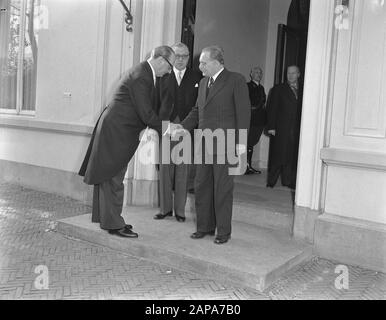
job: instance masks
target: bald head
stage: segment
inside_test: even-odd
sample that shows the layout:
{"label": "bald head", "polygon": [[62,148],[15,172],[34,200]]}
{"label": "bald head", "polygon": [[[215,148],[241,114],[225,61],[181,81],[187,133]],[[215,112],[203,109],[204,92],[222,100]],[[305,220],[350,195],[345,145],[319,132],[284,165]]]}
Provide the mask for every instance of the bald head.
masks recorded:
{"label": "bald head", "polygon": [[300,76],[300,72],[299,67],[295,65],[292,65],[287,68],[287,80],[290,84],[294,84],[297,83]]}

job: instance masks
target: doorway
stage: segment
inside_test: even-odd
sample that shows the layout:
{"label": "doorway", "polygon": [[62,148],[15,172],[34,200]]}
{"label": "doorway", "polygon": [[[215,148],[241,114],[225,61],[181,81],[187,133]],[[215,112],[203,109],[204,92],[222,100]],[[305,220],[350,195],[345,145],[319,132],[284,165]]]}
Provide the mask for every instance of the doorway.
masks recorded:
{"label": "doorway", "polygon": [[[310,4],[310,0],[257,1],[253,0],[242,0],[236,2],[232,0],[184,0],[183,19],[181,41],[188,45],[192,57],[197,56],[202,48],[209,45],[217,44],[223,47],[225,52],[225,65],[229,69],[243,74],[248,81],[251,67],[257,65],[262,67],[264,71],[263,82],[267,96],[272,86],[285,81],[285,70],[288,65],[297,64],[304,75],[307,41],[308,21]],[[235,212],[234,216],[239,214],[248,220],[256,218],[256,210],[266,216],[270,226],[280,224],[290,216],[293,216],[293,203],[294,195],[288,188],[280,186],[279,182],[273,191],[266,188],[266,179],[269,151],[269,139],[263,134],[255,148],[253,162],[255,168],[262,169],[263,173],[253,175],[236,177],[234,198],[236,204],[244,207]],[[272,214],[280,213],[287,218],[278,223],[273,221]],[[198,66],[193,62],[193,69]]]}

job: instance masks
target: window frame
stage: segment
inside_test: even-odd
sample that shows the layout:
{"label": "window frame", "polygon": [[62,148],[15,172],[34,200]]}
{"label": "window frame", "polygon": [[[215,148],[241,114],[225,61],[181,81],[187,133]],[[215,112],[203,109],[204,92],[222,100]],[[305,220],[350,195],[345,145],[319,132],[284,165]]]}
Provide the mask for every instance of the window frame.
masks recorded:
{"label": "window frame", "polygon": [[[36,112],[36,100],[34,110],[23,110],[23,91],[24,79],[23,74],[24,70],[23,68],[25,53],[25,42],[19,40],[20,46],[18,54],[16,88],[16,108],[12,109],[8,108],[0,108],[0,114],[18,115],[27,116],[35,116]],[[19,38],[24,40],[26,33],[26,23],[27,19],[26,15],[27,9],[27,0],[21,0],[20,19],[20,27]]]}

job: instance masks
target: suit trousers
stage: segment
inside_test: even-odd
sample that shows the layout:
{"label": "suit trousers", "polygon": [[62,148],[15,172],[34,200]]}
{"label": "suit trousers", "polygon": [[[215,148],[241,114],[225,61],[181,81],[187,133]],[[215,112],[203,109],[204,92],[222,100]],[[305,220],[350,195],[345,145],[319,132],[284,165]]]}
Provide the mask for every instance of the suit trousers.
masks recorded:
{"label": "suit trousers", "polygon": [[176,165],[172,163],[170,164],[160,164],[159,179],[160,177],[160,201],[161,213],[165,214],[173,210],[174,206],[174,211],[178,216],[185,217],[185,208],[187,196],[188,167],[188,164],[180,164]]}
{"label": "suit trousers", "polygon": [[280,165],[272,165],[269,167],[268,174],[267,185],[272,187],[276,184],[279,177],[280,175],[281,177],[281,185],[286,186],[291,188],[295,188],[296,180],[296,170],[293,169],[293,166],[291,162],[290,164]]}
{"label": "suit trousers", "polygon": [[[187,197],[188,182],[189,168],[189,164],[183,164],[185,163],[177,164],[173,163],[172,156],[170,159],[170,164],[164,164],[160,163],[159,170],[160,205],[161,213],[165,214],[173,210],[178,216],[185,217],[185,208]],[[161,142],[160,149],[161,160],[163,152],[167,152],[171,153],[171,150],[180,142],[176,141],[170,141],[170,150],[167,148],[164,149]],[[179,117],[173,122],[175,123],[179,123]]]}
{"label": "suit trousers", "polygon": [[233,199],[234,177],[228,174],[229,164],[216,164],[216,156],[214,156],[214,164],[206,164],[196,165],[195,194],[195,204],[197,220],[197,231],[202,232],[207,232],[214,231],[217,227],[217,236],[229,236],[231,233],[231,226]]}
{"label": "suit trousers", "polygon": [[127,167],[126,165],[117,175],[108,180],[94,186],[93,197],[92,218],[92,222],[100,223],[100,227],[107,230],[118,229],[125,227],[125,221],[121,215],[122,211],[124,195],[124,186],[123,182]]}

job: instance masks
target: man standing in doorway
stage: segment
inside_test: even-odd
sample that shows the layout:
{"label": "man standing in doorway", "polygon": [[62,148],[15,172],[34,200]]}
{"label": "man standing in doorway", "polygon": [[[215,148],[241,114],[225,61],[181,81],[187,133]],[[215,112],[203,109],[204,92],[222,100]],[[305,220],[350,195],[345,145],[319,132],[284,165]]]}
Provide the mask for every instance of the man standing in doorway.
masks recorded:
{"label": "man standing in doorway", "polygon": [[[202,50],[199,67],[205,78],[201,79],[196,105],[182,123],[184,129],[190,131],[198,125],[198,130],[207,130],[212,132],[219,129],[227,134],[228,129],[237,131],[241,129],[248,130],[250,121],[250,104],[247,87],[244,76],[238,73],[231,72],[224,68],[224,53],[222,48],[218,46],[210,46]],[[197,170],[195,182],[195,205],[197,217],[196,225],[197,231],[190,236],[194,239],[199,239],[209,235],[214,235],[217,228],[217,233],[214,241],[217,245],[225,243],[231,238],[231,227],[233,196],[234,177],[229,174],[229,161],[221,162],[225,157],[219,149],[222,146],[217,146],[210,151],[214,158],[210,162],[206,161],[202,164],[196,166]],[[242,146],[240,140],[236,146],[238,156],[246,152],[246,140]],[[226,153],[235,152],[234,145],[232,151],[228,149]],[[205,138],[204,150],[208,146]]]}
{"label": "man standing in doorway", "polygon": [[256,173],[261,174],[261,170],[257,170],[252,167],[252,159],[254,146],[259,142],[260,138],[265,126],[266,122],[266,110],[265,108],[266,96],[264,88],[261,84],[261,80],[263,75],[263,70],[259,67],[252,68],[250,73],[251,81],[247,83],[249,91],[249,95],[251,104],[251,117],[250,128],[248,134],[247,159],[248,166],[245,174],[254,174]]}
{"label": "man standing in doorway", "polygon": [[100,223],[100,227],[112,234],[123,237],[135,238],[139,235],[133,231],[131,225],[127,225],[121,215],[124,195],[124,188],[123,181],[128,163],[134,154],[140,142],[139,137],[141,132],[148,127],[155,129],[160,135],[162,127],[162,120],[155,114],[156,96],[155,82],[157,76],[161,76],[172,71],[175,55],[172,49],[167,46],[160,46],[153,50],[149,59],[134,67],[123,75],[112,98],[100,116],[94,129],[87,152],[79,173],[84,178],[84,182],[94,186],[92,214],[92,222]]}
{"label": "man standing in doorway", "polygon": [[[160,79],[160,96],[161,104],[159,114],[160,120],[169,120],[173,123],[181,123],[192,109],[195,104],[197,99],[198,87],[201,77],[200,72],[187,68],[189,57],[189,49],[184,43],[178,43],[172,46],[176,58],[173,71]],[[169,164],[160,163],[159,170],[160,194],[160,212],[153,217],[158,220],[173,215],[173,207],[176,220],[179,222],[185,222],[185,208],[187,196],[189,169],[193,165],[182,163],[177,165],[172,162]],[[160,147],[161,153],[160,158],[162,158],[162,152],[170,152],[178,142],[170,141],[170,151],[165,145]],[[173,197],[173,189],[174,191],[174,200]]]}
{"label": "man standing in doorway", "polygon": [[295,190],[296,182],[297,162],[300,127],[301,109],[301,94],[299,86],[299,82],[300,72],[298,66],[289,66],[287,70],[287,82],[273,87],[270,96],[269,103],[267,107],[268,121],[266,129],[271,138],[271,145],[267,183],[267,187],[274,187],[281,174],[281,184]]}

